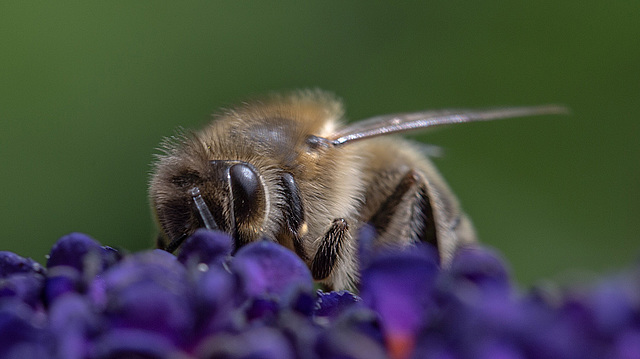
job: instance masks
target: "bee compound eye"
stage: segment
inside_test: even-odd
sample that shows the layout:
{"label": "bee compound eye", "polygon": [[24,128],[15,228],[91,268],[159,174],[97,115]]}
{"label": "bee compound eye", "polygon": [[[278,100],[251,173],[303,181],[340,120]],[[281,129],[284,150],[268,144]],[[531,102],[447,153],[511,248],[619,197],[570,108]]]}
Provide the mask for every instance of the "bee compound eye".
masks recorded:
{"label": "bee compound eye", "polygon": [[232,193],[233,205],[233,209],[236,222],[243,223],[257,216],[261,216],[265,208],[265,201],[264,190],[258,175],[253,168],[246,164],[235,164],[229,169],[230,181]]}

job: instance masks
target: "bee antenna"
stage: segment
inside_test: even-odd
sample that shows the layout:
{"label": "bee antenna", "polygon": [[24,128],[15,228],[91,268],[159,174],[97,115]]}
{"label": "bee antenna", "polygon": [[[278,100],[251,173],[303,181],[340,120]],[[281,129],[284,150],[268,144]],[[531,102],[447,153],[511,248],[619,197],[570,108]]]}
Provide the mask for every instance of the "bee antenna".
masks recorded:
{"label": "bee antenna", "polygon": [[218,230],[218,227],[209,209],[204,200],[198,187],[197,186],[190,189],[189,192],[193,200],[198,211],[198,213],[206,228],[210,230]]}

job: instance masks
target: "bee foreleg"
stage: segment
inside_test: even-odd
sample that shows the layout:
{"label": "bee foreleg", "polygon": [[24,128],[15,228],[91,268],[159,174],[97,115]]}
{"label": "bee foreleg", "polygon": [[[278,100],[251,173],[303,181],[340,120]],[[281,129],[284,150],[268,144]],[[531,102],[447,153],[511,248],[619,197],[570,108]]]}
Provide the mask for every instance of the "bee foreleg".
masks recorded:
{"label": "bee foreleg", "polygon": [[436,228],[433,211],[430,200],[427,182],[423,176],[413,168],[407,172],[400,180],[393,191],[382,204],[375,214],[371,217],[370,222],[374,227],[378,233],[382,235],[397,231],[397,228],[406,228],[410,231],[407,233],[393,233],[394,236],[402,235],[405,237],[408,235],[412,241],[420,241],[430,243],[437,247]]}
{"label": "bee foreleg", "polygon": [[290,238],[295,251],[304,261],[308,258],[303,245],[302,238],[307,232],[307,225],[305,221],[305,213],[299,189],[292,175],[286,172],[281,179],[283,197],[285,200],[282,206],[284,223],[283,222],[284,236]]}
{"label": "bee foreleg", "polygon": [[311,272],[315,280],[319,280],[326,279],[331,273],[337,261],[341,256],[344,249],[343,247],[350,234],[348,225],[345,219],[339,218],[334,220],[329,228],[320,241],[320,243],[311,264]]}

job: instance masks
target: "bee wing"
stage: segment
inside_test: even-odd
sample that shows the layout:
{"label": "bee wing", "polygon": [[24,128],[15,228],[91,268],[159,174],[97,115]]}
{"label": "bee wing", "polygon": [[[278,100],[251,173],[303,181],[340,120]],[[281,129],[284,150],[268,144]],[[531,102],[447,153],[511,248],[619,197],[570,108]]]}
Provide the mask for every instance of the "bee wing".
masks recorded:
{"label": "bee wing", "polygon": [[458,123],[482,121],[539,115],[554,114],[567,114],[569,109],[558,105],[543,105],[545,106],[500,108],[480,110],[444,110],[394,114],[378,116],[353,123],[335,132],[328,140],[335,146],[339,146],[360,140],[383,135],[399,133],[443,125]]}

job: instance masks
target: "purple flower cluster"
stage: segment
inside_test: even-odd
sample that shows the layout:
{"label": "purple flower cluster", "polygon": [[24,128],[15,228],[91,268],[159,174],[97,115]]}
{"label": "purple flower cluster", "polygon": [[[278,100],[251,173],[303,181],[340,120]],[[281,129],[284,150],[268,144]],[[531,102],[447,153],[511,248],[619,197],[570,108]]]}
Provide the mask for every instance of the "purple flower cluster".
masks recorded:
{"label": "purple flower cluster", "polygon": [[[473,358],[517,359],[524,358],[640,358],[640,264],[589,288],[537,289],[522,295],[512,288],[504,263],[494,252],[480,247],[460,250],[449,268],[439,269],[434,248],[418,246],[399,251],[375,252],[361,248],[362,273],[358,295],[347,291],[328,292],[316,291],[308,268],[294,253],[268,240],[245,245],[231,258],[232,240],[223,233],[200,230],[185,242],[178,257],[158,249],[126,256],[78,232],[61,238],[53,247],[45,267],[10,252],[0,252],[0,358],[256,358],[299,359],[350,358],[435,358],[440,359]],[[369,243],[372,233],[362,234],[361,243]]]}

